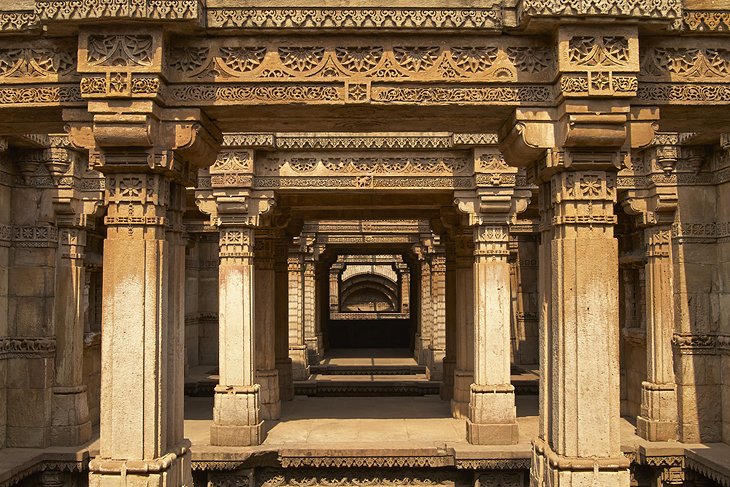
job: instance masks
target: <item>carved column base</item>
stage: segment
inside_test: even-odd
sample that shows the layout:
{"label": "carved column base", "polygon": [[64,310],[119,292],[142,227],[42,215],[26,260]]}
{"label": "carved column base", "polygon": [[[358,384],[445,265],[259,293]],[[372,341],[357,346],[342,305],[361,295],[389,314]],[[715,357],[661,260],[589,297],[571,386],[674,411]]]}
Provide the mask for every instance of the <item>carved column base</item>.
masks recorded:
{"label": "carved column base", "polygon": [[469,411],[469,417],[467,421],[467,440],[472,444],[482,445],[499,444],[517,444],[519,439],[516,418],[516,412],[514,388],[511,384],[487,386],[472,384],[471,389]]}
{"label": "carved column base", "polygon": [[214,422],[210,431],[211,444],[218,446],[251,446],[258,445],[263,441],[262,424],[259,418],[259,387],[257,383],[253,386],[239,387],[219,385],[215,387],[214,404]]}
{"label": "carved column base", "polygon": [[452,417],[459,419],[467,419],[469,415],[469,408],[471,385],[473,382],[473,371],[457,370],[454,372],[454,387],[453,398],[451,402]]}
{"label": "carved column base", "polygon": [[637,434],[644,439],[651,441],[672,441],[677,439],[677,401],[676,386],[672,384],[657,384],[649,382],[642,382],[642,398],[641,413],[637,418]]}
{"label": "carved column base", "polygon": [[91,436],[91,425],[89,414],[86,385],[72,387],[53,387],[52,418],[50,438],[51,446],[64,446],[79,445],[88,441]]}
{"label": "carved column base", "polygon": [[310,374],[309,369],[307,353],[307,346],[294,346],[289,348],[289,355],[291,362],[292,380],[307,380]]}
{"label": "carved column base", "polygon": [[144,487],[152,485],[159,487],[169,487],[192,486],[190,443],[186,441],[174,451],[154,460],[118,460],[95,458],[89,462],[89,487]]}
{"label": "carved column base", "polygon": [[440,396],[442,400],[450,400],[453,398],[454,390],[454,374],[456,363],[455,359],[447,357],[443,361],[443,377],[440,389]]}
{"label": "carved column base", "polygon": [[281,412],[281,404],[279,394],[279,384],[278,371],[274,369],[272,370],[256,370],[256,380],[260,387],[260,418],[264,420],[275,420],[280,418]]}
{"label": "carved column base", "polygon": [[278,373],[279,391],[279,397],[281,401],[292,401],[294,395],[292,373],[292,360],[288,357],[283,358],[276,359],[276,368]]}
{"label": "carved column base", "polygon": [[530,487],[626,487],[630,485],[629,459],[623,455],[613,458],[578,458],[561,456],[554,452],[540,437],[533,441],[533,450],[532,463],[530,471]]}

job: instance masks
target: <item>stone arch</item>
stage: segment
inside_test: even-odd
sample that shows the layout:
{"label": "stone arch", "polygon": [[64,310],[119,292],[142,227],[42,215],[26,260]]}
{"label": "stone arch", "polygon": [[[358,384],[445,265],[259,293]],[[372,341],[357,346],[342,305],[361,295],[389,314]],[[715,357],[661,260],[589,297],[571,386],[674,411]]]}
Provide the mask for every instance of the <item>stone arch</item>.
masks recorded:
{"label": "stone arch", "polygon": [[341,309],[345,312],[397,312],[399,308],[399,300],[397,283],[386,277],[376,274],[357,274],[343,281],[340,296]]}

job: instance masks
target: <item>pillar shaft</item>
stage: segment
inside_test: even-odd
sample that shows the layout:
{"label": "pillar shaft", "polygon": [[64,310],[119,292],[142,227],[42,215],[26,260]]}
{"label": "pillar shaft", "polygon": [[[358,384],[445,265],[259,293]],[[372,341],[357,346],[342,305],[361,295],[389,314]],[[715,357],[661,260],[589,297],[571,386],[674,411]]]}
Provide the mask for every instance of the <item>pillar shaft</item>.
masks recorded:
{"label": "pillar shaft", "polygon": [[451,404],[452,414],[455,418],[468,418],[471,389],[474,375],[474,303],[473,264],[474,260],[473,251],[473,239],[471,231],[462,231],[456,235],[455,306],[455,322],[456,365],[454,373],[454,390]]}
{"label": "pillar shaft", "polygon": [[322,338],[317,329],[317,292],[316,269],[316,262],[312,259],[305,258],[303,265],[303,319],[305,336],[305,343],[307,347],[308,358],[308,362],[316,364],[321,360],[322,356],[321,344]]}
{"label": "pillar shaft", "polygon": [[511,306],[509,253],[508,246],[509,233],[507,225],[479,225],[474,228],[474,262],[473,266],[474,320],[474,382],[471,389],[467,435],[469,441],[474,444],[513,444],[518,442],[514,388],[510,382],[510,318]]}
{"label": "pillar shaft", "polygon": [[669,441],[677,439],[677,397],[673,366],[671,342],[674,326],[671,245],[671,228],[667,225],[646,228],[645,235],[647,262],[645,267],[646,287],[647,379],[642,385],[642,396],[641,413],[637,419],[637,431],[640,436],[651,441]]}
{"label": "pillar shaft", "polygon": [[173,288],[182,285],[182,273],[171,275],[171,260],[175,258],[165,232],[166,215],[170,200],[170,181],[160,174],[116,173],[107,176],[107,235],[104,245],[104,260],[101,411],[100,455],[90,462],[90,486],[111,485],[123,477],[128,485],[154,476],[156,485],[175,486],[191,483],[189,444],[182,436],[183,426],[177,402],[184,400],[181,382],[175,379],[176,367],[169,357],[183,355],[182,341],[175,339],[170,327],[178,327],[171,315],[169,299]]}
{"label": "pillar shaft", "polygon": [[63,227],[59,233],[60,252],[56,270],[55,312],[56,334],[56,349],[55,380],[53,391],[51,433],[51,445],[80,445],[90,439],[91,433],[87,393],[83,378],[84,326],[83,305],[85,280],[84,259],[84,251],[86,243],[86,231],[81,228]]}
{"label": "pillar shaft", "polygon": [[341,269],[338,267],[333,266],[330,270],[329,275],[329,309],[330,313],[334,313],[339,312],[340,308],[339,299],[339,277]]}
{"label": "pillar shaft", "polygon": [[538,438],[534,441],[536,458],[531,472],[533,485],[599,486],[603,487],[629,485],[628,462],[621,453],[620,438],[618,330],[618,253],[617,242],[613,235],[615,191],[615,174],[601,169],[557,173],[551,177],[552,219],[554,232],[551,244],[551,263],[549,339],[547,343],[548,373],[540,379],[548,381],[546,441]]}
{"label": "pillar shaft", "polygon": [[253,246],[255,240],[254,229],[245,227],[223,227],[220,232],[219,299],[219,385],[215,388],[214,407],[214,423],[211,427],[211,444],[216,445],[231,446],[235,445],[246,446],[258,444],[262,441],[259,386],[255,381],[255,319]]}
{"label": "pillar shaft", "polygon": [[446,266],[445,255],[442,251],[431,256],[431,300],[430,298],[432,311],[431,314],[432,320],[430,353],[429,360],[430,380],[443,380],[443,361],[446,355],[446,298],[445,294]]}
{"label": "pillar shaft", "polygon": [[288,253],[288,242],[285,236],[279,235],[275,244],[275,294],[276,298],[275,321],[275,344],[276,368],[278,372],[280,400],[292,400],[294,395],[292,377],[292,361],[289,356],[289,281],[287,261]]}
{"label": "pillar shaft", "polygon": [[271,230],[257,231],[255,250],[255,289],[254,293],[255,311],[256,382],[260,385],[260,418],[274,420],[280,417],[281,408],[279,396],[278,374],[275,362],[275,310],[277,303],[275,292],[274,247],[273,234]]}
{"label": "pillar shaft", "polygon": [[305,341],[304,322],[304,303],[302,257],[299,252],[289,254],[287,263],[288,265],[288,282],[289,288],[288,303],[289,311],[288,316],[289,346],[289,356],[292,361],[292,374],[293,380],[306,380],[309,376],[309,370],[307,348]]}
{"label": "pillar shaft", "polygon": [[430,366],[432,362],[430,355],[431,351],[433,309],[431,291],[431,285],[430,264],[425,254],[419,262],[420,266],[419,307],[419,331],[417,349],[418,354],[416,358],[419,364]]}
{"label": "pillar shaft", "polygon": [[446,247],[445,297],[445,312],[446,332],[445,336],[446,350],[446,354],[443,363],[444,375],[440,393],[442,400],[452,400],[454,391],[454,372],[456,364],[456,318],[456,292],[455,285],[456,269],[455,271],[456,260],[455,251],[453,246],[450,242]]}

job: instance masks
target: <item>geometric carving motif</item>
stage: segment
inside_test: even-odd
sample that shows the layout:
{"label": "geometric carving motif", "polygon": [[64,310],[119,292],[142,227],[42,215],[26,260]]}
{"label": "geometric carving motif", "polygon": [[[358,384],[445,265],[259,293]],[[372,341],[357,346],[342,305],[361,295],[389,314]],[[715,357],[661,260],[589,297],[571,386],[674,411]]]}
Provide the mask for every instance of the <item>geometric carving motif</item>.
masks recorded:
{"label": "geometric carving motif", "polygon": [[41,77],[53,75],[62,75],[71,73],[75,66],[75,52],[68,50],[62,50],[55,48],[38,48],[6,48],[0,49],[0,76],[7,77]]}
{"label": "geometric carving motif", "polygon": [[555,0],[522,0],[519,15],[520,21],[525,17],[547,16],[551,17],[564,15],[571,16],[575,15],[647,17],[663,19],[680,17],[682,10],[682,0],[585,0],[577,1]]}
{"label": "geometric carving motif", "polygon": [[627,64],[629,60],[629,43],[627,38],[622,36],[577,36],[571,38],[569,42],[568,55],[571,62],[581,66],[618,66]]}
{"label": "geometric carving motif", "polygon": [[721,78],[726,79],[730,72],[730,50],[719,48],[678,48],[656,47],[644,53],[642,71],[650,75],[663,75],[670,74],[688,78]]}
{"label": "geometric carving motif", "polygon": [[112,66],[116,67],[125,66],[148,66],[152,64],[153,48],[153,39],[151,35],[90,35],[88,41],[87,59],[90,65],[95,66]]}
{"label": "geometric carving motif", "polygon": [[509,47],[505,50],[509,59],[519,71],[530,73],[536,73],[545,69],[549,68],[552,63],[552,49],[543,47],[519,46],[520,47]]}
{"label": "geometric carving motif", "polygon": [[196,19],[200,16],[201,0],[113,0],[101,1],[79,0],[36,0],[35,11],[38,18],[42,20],[87,20],[99,18],[106,18],[117,19],[121,17],[126,17],[144,19],[161,19],[165,20],[188,19]]}
{"label": "geometric carving motif", "polygon": [[297,173],[313,172],[317,169],[339,174],[348,173],[385,174],[451,174],[465,171],[470,166],[468,158],[454,157],[299,157],[283,158],[271,157],[266,160],[263,169],[268,172],[277,173],[285,166]]}

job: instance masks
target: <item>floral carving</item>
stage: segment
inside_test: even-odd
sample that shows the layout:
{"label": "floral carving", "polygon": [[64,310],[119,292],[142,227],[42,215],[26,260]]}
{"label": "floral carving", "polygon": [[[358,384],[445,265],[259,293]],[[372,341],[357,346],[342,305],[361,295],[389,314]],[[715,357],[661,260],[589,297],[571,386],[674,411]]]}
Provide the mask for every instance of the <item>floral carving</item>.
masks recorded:
{"label": "floral carving", "polygon": [[439,47],[421,47],[410,46],[406,47],[394,47],[393,51],[395,59],[400,66],[411,72],[421,72],[433,66],[439,55],[440,50]]}
{"label": "floral carving", "polygon": [[231,70],[237,73],[241,73],[251,71],[260,66],[264,59],[266,52],[266,47],[221,47],[220,50],[222,63]]}
{"label": "floral carving", "polygon": [[325,47],[279,47],[278,52],[283,65],[294,71],[300,72],[312,70],[320,64],[324,57],[325,51]]}
{"label": "floral carving", "polygon": [[569,42],[568,54],[570,61],[578,65],[585,66],[618,66],[627,64],[629,60],[629,47],[628,38],[621,36],[604,36],[600,37],[586,36],[577,36],[571,38]]}
{"label": "floral carving", "polygon": [[519,71],[529,73],[537,73],[549,67],[552,62],[552,50],[544,47],[519,46],[521,47],[507,47],[505,51],[510,61]]}
{"label": "floral carving", "polygon": [[335,55],[342,66],[351,72],[358,73],[369,71],[375,68],[382,59],[384,51],[383,47],[361,46],[363,47],[342,47],[335,48]]}
{"label": "floral carving", "polygon": [[152,64],[153,46],[153,40],[151,35],[90,35],[88,41],[88,49],[87,60],[91,65],[100,66],[148,66]]}
{"label": "floral carving", "polygon": [[72,73],[75,67],[75,62],[73,52],[52,48],[5,48],[0,50],[0,76],[13,77],[42,77],[52,75],[62,75]]}
{"label": "floral carving", "polygon": [[498,51],[497,47],[455,47],[451,49],[453,60],[459,68],[465,71],[473,73],[484,71],[492,66],[497,57]]}
{"label": "floral carving", "polygon": [[190,73],[195,71],[202,67],[208,57],[210,50],[207,46],[188,46],[184,48],[175,48],[170,51],[170,60],[169,64],[172,68],[185,73]]}
{"label": "floral carving", "polygon": [[669,73],[688,78],[707,77],[727,77],[730,73],[730,50],[719,48],[679,48],[657,47],[648,51],[644,56],[644,71],[651,75],[658,75]]}

